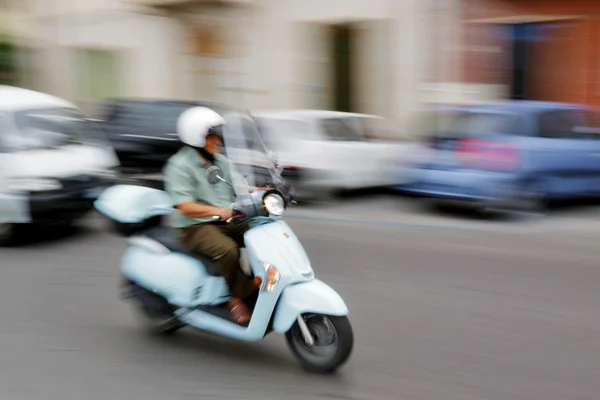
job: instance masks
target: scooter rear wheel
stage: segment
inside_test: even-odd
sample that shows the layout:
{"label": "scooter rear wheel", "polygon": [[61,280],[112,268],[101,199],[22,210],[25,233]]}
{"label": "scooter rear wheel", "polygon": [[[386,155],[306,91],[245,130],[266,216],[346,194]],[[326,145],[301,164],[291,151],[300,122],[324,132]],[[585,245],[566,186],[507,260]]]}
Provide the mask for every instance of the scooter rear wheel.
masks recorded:
{"label": "scooter rear wheel", "polygon": [[297,357],[304,369],[311,372],[324,373],[329,373],[333,372],[346,362],[352,351],[353,347],[353,333],[351,325],[347,317],[331,316],[316,314],[306,314],[302,316],[311,335],[314,342],[312,345],[308,344],[303,335],[300,327],[297,321],[286,334],[286,338],[292,352]]}
{"label": "scooter rear wheel", "polygon": [[137,320],[143,328],[145,330],[149,333],[155,335],[169,335],[175,333],[184,326],[173,314],[158,315],[150,312],[142,306],[137,304],[133,306],[133,311]]}
{"label": "scooter rear wheel", "polygon": [[162,297],[154,293],[148,291],[134,284],[126,284],[126,289],[130,290],[125,296],[132,298],[134,316],[148,333],[164,335],[174,333],[183,327],[184,325],[177,317],[174,313],[174,308]]}

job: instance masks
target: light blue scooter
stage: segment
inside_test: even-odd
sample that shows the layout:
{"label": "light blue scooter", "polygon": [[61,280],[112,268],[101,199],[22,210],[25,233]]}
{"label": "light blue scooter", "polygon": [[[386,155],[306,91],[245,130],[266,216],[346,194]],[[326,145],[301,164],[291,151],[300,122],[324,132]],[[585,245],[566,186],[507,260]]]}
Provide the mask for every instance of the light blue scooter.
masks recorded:
{"label": "light blue scooter", "polygon": [[[245,247],[253,277],[260,286],[259,294],[251,306],[252,315],[247,327],[233,321],[227,308],[228,288],[224,279],[213,261],[184,249],[179,243],[174,230],[160,225],[157,220],[173,211],[173,204],[166,192],[141,186],[121,185],[107,189],[95,203],[96,209],[119,225],[131,244],[122,257],[121,272],[124,278],[125,295],[134,301],[136,312],[153,332],[172,333],[187,325],[202,330],[243,341],[259,341],[272,331],[285,334],[291,350],[307,370],[318,372],[333,372],[347,360],[353,348],[353,333],[348,317],[348,309],[341,297],[330,287],[315,277],[311,264],[301,244],[288,225],[280,219],[288,203],[289,196],[276,185],[274,189],[254,191],[238,196],[233,206],[234,216],[228,223],[249,223],[251,228],[245,235]],[[230,185],[216,166],[208,170],[210,184]],[[269,167],[268,172],[273,175],[280,171]]]}

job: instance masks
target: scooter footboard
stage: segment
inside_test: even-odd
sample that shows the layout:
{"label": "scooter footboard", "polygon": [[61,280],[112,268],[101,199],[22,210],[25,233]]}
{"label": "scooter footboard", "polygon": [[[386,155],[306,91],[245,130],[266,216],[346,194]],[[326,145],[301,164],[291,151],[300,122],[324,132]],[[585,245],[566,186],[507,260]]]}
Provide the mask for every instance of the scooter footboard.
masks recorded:
{"label": "scooter footboard", "polygon": [[306,313],[324,314],[334,316],[343,316],[348,315],[348,308],[343,300],[336,291],[326,284],[319,280],[314,279],[310,281],[286,287],[282,293],[275,312],[275,317],[273,323],[273,331],[280,333],[285,333],[292,327],[299,315]]}

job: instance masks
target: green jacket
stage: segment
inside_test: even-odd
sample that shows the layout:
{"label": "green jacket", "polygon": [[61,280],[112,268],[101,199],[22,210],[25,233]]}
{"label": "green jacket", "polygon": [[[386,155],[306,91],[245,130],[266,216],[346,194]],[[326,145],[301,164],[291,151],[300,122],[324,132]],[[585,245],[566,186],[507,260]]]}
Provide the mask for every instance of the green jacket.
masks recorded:
{"label": "green jacket", "polygon": [[[232,187],[222,181],[211,185],[208,181],[206,171],[212,165],[191,147],[185,146],[169,159],[164,168],[164,183],[166,192],[170,195],[176,205],[188,202],[192,202],[204,205],[225,208],[230,207],[235,197],[235,192]],[[184,215],[178,210],[174,210],[171,221],[173,227],[178,228],[209,222],[213,218],[194,218]],[[228,182],[232,182],[233,169],[226,157],[216,154],[214,165],[222,169],[222,177]]]}

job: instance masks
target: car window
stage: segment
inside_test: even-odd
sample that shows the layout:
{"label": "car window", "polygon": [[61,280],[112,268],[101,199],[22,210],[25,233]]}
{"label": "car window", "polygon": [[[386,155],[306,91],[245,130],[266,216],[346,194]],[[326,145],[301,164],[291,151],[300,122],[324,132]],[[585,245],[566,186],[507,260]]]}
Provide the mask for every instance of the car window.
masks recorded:
{"label": "car window", "polygon": [[[425,130],[425,137],[429,140],[433,141],[451,138],[472,138],[495,134],[523,135],[527,132],[524,123],[524,118],[516,114],[500,113],[472,112],[459,111],[461,112],[444,112],[438,115],[432,114],[433,118],[423,123]],[[427,118],[429,114],[424,114],[422,117]]]}
{"label": "car window", "polygon": [[0,114],[0,151],[6,151],[7,149],[8,126],[8,124],[6,120],[6,117],[2,114]]}
{"label": "car window", "polygon": [[593,139],[598,137],[595,132],[593,114],[582,110],[561,110],[542,113],[539,117],[539,137],[561,139]]}
{"label": "car window", "polygon": [[254,121],[249,119],[244,119],[243,121],[244,137],[246,141],[247,148],[251,150],[264,151],[263,143],[261,143],[262,139],[256,131],[256,125]]}
{"label": "car window", "polygon": [[364,137],[368,139],[377,139],[383,136],[388,138],[392,130],[392,127],[386,119],[382,118],[361,118],[363,134]]}
{"label": "car window", "polygon": [[321,120],[321,126],[324,132],[330,140],[339,141],[363,141],[365,137],[364,128],[363,129],[364,118],[354,117],[345,117],[343,118],[326,118]]}
{"label": "car window", "polygon": [[464,113],[453,110],[439,110],[429,110],[421,111],[415,114],[411,131],[412,136],[415,138],[421,138],[430,141],[443,136],[449,132],[450,127],[454,126],[463,114]]}
{"label": "car window", "polygon": [[260,134],[265,144],[268,148],[272,148],[276,145],[277,138],[270,126],[269,122],[263,118],[255,118],[256,123]]}
{"label": "car window", "polygon": [[190,107],[186,105],[170,105],[146,103],[134,104],[123,105],[114,109],[112,119],[123,125],[134,127],[149,131],[170,132],[175,132],[178,118],[184,111]]}
{"label": "car window", "polygon": [[11,119],[12,115],[6,114],[0,114],[0,151],[4,152],[8,152],[12,151],[19,150],[22,141],[12,125],[13,120]]}
{"label": "car window", "polygon": [[299,120],[279,118],[271,118],[257,117],[256,121],[262,137],[267,147],[272,148],[284,146],[288,144],[292,145],[297,140],[307,140],[311,139],[310,135],[311,131],[310,126],[307,122]]}
{"label": "car window", "polygon": [[450,126],[450,131],[464,136],[473,137],[489,134],[518,134],[522,131],[518,123],[523,120],[518,116],[513,114],[493,113],[466,113],[453,120]]}
{"label": "car window", "polygon": [[20,111],[15,113],[15,122],[18,129],[18,135],[12,135],[10,146],[19,149],[31,150],[34,149],[44,149],[55,148],[67,145],[89,143],[95,140],[102,140],[102,133],[76,109],[68,108],[48,108],[46,109],[36,109]]}
{"label": "car window", "polygon": [[224,153],[228,149],[254,150],[260,152],[264,152],[264,144],[256,125],[253,119],[245,115],[236,112],[229,114],[224,114],[225,125],[224,132],[225,144]]}
{"label": "car window", "polygon": [[583,108],[580,110],[578,110],[582,122],[580,126],[575,127],[575,131],[583,136],[583,138],[594,140],[600,140],[600,114],[599,110],[592,108]]}

